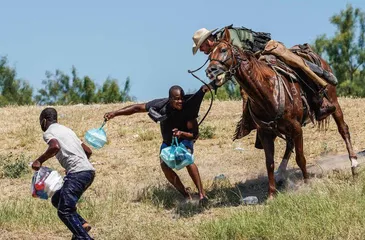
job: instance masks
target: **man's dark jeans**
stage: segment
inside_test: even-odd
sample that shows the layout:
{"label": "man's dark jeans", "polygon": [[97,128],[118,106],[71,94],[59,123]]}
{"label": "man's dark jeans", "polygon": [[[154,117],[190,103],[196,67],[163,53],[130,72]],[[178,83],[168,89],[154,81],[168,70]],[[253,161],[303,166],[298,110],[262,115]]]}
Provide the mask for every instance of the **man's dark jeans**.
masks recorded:
{"label": "man's dark jeans", "polygon": [[75,239],[92,239],[88,234],[83,228],[82,225],[87,222],[76,212],[76,205],[79,199],[84,192],[92,183],[94,179],[95,175],[95,171],[81,171],[83,172],[70,173],[65,176],[64,181],[63,187],[54,194],[52,198],[52,202],[53,206],[57,208],[59,217],[69,229],[73,234]]}

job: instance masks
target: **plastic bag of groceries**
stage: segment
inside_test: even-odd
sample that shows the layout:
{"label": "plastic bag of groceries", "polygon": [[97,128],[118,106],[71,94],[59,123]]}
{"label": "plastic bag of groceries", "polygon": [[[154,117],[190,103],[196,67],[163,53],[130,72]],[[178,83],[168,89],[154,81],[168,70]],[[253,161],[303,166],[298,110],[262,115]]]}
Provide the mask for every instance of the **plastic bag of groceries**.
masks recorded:
{"label": "plastic bag of groceries", "polygon": [[103,128],[106,122],[107,121],[104,121],[100,128],[95,128],[87,131],[85,135],[85,139],[88,144],[97,149],[99,149],[103,147],[106,144],[107,140],[107,136],[105,131]]}
{"label": "plastic bag of groceries", "polygon": [[167,147],[161,150],[160,157],[167,165],[167,166],[173,169],[179,170],[193,163],[194,163],[194,157],[186,148],[182,143],[178,143],[177,137],[173,137],[172,143],[171,146]]}
{"label": "plastic bag of groceries", "polygon": [[56,191],[60,189],[62,187],[63,183],[63,178],[58,172],[47,167],[42,167],[37,171],[35,172],[32,178],[31,189],[32,196],[36,198],[45,199],[45,200],[52,197]]}

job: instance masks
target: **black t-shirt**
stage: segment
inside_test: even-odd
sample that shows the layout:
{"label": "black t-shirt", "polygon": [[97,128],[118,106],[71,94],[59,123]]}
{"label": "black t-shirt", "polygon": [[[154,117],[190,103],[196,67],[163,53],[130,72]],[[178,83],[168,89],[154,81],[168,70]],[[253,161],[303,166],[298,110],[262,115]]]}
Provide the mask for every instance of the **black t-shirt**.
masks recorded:
{"label": "black t-shirt", "polygon": [[187,127],[187,121],[193,120],[197,118],[201,102],[204,96],[204,92],[200,89],[196,94],[192,95],[185,95],[182,110],[177,110],[172,108],[169,103],[168,98],[156,99],[146,103],[146,109],[148,112],[152,108],[162,115],[166,115],[166,119],[160,122],[160,128],[163,140],[166,144],[171,144],[172,140],[172,129],[176,128],[182,131],[189,132],[189,130]]}

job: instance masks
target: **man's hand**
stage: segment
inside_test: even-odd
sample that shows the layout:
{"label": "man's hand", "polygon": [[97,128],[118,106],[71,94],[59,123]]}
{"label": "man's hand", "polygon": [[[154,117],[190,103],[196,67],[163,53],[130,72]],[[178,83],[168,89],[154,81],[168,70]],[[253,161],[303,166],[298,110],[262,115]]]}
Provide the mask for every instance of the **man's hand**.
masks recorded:
{"label": "man's hand", "polygon": [[104,119],[107,121],[115,117],[115,113],[113,112],[109,112],[104,115]]}
{"label": "man's hand", "polygon": [[182,136],[183,132],[179,130],[176,128],[175,128],[171,131],[173,131],[173,136],[179,138]]}
{"label": "man's hand", "polygon": [[35,160],[32,164],[32,169],[36,171],[40,170],[39,169],[42,165],[42,164],[39,160]]}
{"label": "man's hand", "polygon": [[207,87],[207,85],[203,85],[202,87],[202,91],[205,93],[210,90],[214,88],[212,87],[209,83]]}

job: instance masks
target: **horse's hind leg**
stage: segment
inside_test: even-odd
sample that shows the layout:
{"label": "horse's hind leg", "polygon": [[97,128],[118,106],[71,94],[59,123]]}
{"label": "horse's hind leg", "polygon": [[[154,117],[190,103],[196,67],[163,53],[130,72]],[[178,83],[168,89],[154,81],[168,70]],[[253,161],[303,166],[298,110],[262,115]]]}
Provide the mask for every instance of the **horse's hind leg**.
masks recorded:
{"label": "horse's hind leg", "polygon": [[287,165],[288,163],[294,147],[294,143],[292,139],[288,138],[286,140],[286,149],[282,160],[279,166],[277,171],[275,173],[275,180],[277,184],[283,183],[286,179],[287,177],[286,168],[287,170]]}
{"label": "horse's hind leg", "polygon": [[348,126],[344,120],[343,113],[339,104],[338,103],[337,99],[332,103],[336,106],[336,110],[332,115],[335,121],[338,128],[338,130],[342,137],[344,139],[351,163],[352,171],[353,175],[355,175],[355,170],[358,165],[357,158],[357,156],[353,149],[350,137],[349,127]]}

